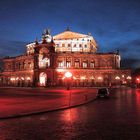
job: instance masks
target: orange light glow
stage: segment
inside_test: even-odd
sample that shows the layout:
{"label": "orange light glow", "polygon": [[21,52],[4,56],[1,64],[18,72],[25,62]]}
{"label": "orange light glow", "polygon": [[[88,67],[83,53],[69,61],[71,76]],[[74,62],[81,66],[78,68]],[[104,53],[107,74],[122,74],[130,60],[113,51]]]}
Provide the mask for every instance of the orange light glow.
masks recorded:
{"label": "orange light glow", "polygon": [[73,79],[77,79],[74,75]]}
{"label": "orange light glow", "polygon": [[66,70],[62,69],[56,69],[57,72],[64,72]]}
{"label": "orange light glow", "polygon": [[120,77],[118,76],[115,77],[116,80],[120,80]]}
{"label": "orange light glow", "polygon": [[21,77],[22,80],[24,80],[24,77]]}
{"label": "orange light glow", "polygon": [[93,76],[89,79],[93,79],[91,80],[95,79]]}
{"label": "orange light glow", "polygon": [[41,86],[45,86],[46,85],[46,81],[47,77],[46,73],[42,72],[41,74],[40,72],[40,78],[39,76],[40,84]]}
{"label": "orange light glow", "polygon": [[31,78],[29,77],[27,77],[27,80],[31,80]]}
{"label": "orange light glow", "polygon": [[15,81],[15,78],[10,78],[11,81]]}
{"label": "orange light glow", "polygon": [[19,80],[18,76],[16,79],[17,80]]}
{"label": "orange light glow", "polygon": [[61,78],[64,80],[65,78],[66,77]]}
{"label": "orange light glow", "polygon": [[100,77],[98,77],[98,80],[102,80],[103,79],[100,75]]}
{"label": "orange light glow", "polygon": [[83,76],[82,75],[80,79],[84,80],[87,79]]}
{"label": "orange light glow", "polygon": [[132,78],[133,77],[129,76],[128,75],[127,80],[131,80]]}

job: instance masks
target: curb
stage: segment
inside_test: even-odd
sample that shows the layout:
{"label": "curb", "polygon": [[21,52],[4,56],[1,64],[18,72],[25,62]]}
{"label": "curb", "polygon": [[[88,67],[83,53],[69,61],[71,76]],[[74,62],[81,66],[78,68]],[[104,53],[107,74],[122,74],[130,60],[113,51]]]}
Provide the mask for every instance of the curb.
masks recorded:
{"label": "curb", "polygon": [[74,105],[68,106],[64,106],[54,109],[50,110],[52,109],[48,110],[37,111],[35,112],[25,113],[14,115],[2,117],[0,117],[0,120],[4,120],[9,119],[19,118],[26,117],[34,115],[39,115],[45,113],[53,112],[67,109],[73,108],[84,105],[96,100],[96,98],[94,98],[86,102],[81,103]]}

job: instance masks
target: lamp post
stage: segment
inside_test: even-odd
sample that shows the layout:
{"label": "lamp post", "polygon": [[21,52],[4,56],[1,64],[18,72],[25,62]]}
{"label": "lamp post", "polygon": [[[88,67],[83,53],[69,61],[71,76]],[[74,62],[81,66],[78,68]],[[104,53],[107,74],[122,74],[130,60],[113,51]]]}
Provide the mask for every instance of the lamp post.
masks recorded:
{"label": "lamp post", "polygon": [[66,72],[65,75],[67,81],[66,85],[67,83],[67,90],[71,89],[70,88],[70,83],[72,82],[70,82],[72,75],[72,73],[70,72]]}
{"label": "lamp post", "polygon": [[65,75],[67,81],[66,85],[67,83],[67,90],[69,90],[69,107],[71,103],[71,95],[70,86],[71,82],[72,74],[71,72],[66,72]]}
{"label": "lamp post", "polygon": [[136,79],[136,84],[138,88],[140,83],[140,78],[138,76]]}

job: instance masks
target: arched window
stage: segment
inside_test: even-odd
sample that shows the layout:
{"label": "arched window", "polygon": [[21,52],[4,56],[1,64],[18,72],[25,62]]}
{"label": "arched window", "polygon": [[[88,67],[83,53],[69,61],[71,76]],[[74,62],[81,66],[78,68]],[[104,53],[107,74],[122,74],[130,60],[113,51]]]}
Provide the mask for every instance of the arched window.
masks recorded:
{"label": "arched window", "polygon": [[23,65],[23,69],[26,69],[26,64],[24,60]]}
{"label": "arched window", "polygon": [[90,66],[90,68],[94,68],[95,66],[95,65],[94,61],[91,61]]}
{"label": "arched window", "polygon": [[79,44],[79,47],[82,48],[82,44]]}
{"label": "arched window", "polygon": [[19,71],[21,68],[21,63],[19,62],[18,67]]}
{"label": "arched window", "polygon": [[61,61],[58,61],[58,66],[59,68],[63,68],[64,66],[64,65],[63,61],[59,60]]}
{"label": "arched window", "polygon": [[68,44],[68,47],[71,47],[71,44]]}
{"label": "arched window", "polygon": [[71,61],[67,61],[66,63],[66,67],[69,68],[71,67]]}
{"label": "arched window", "polygon": [[46,68],[50,66],[50,62],[49,58],[43,58],[45,59],[41,59],[39,62],[39,67],[42,68]]}
{"label": "arched window", "polygon": [[75,65],[74,63],[75,67],[75,68],[79,68],[80,67],[80,63],[78,59],[76,60],[75,61]]}
{"label": "arched window", "polygon": [[47,77],[46,73],[42,72],[41,74],[40,72],[39,78],[40,86],[46,86],[47,78]]}
{"label": "arched window", "polygon": [[85,45],[85,48],[87,48],[87,45]]}
{"label": "arched window", "polygon": [[87,68],[88,67],[88,63],[85,59],[85,61],[83,61],[83,68]]}
{"label": "arched window", "polygon": [[28,67],[30,70],[31,66],[31,62],[28,62]]}
{"label": "arched window", "polygon": [[62,44],[62,47],[65,47],[65,44]]}

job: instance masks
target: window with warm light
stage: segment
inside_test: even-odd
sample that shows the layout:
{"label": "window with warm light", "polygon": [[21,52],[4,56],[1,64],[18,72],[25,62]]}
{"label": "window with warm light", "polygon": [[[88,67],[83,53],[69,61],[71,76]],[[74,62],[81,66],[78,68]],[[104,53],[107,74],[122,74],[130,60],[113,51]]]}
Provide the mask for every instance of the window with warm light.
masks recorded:
{"label": "window with warm light", "polygon": [[80,62],[79,61],[75,61],[75,68],[79,68],[80,66]]}
{"label": "window with warm light", "polygon": [[88,65],[87,62],[83,62],[83,68],[87,68]]}
{"label": "window with warm light", "polygon": [[42,68],[46,68],[50,66],[50,60],[47,58],[45,58],[39,61],[39,67]]}
{"label": "window with warm light", "polygon": [[62,44],[62,47],[65,47],[65,44]]}
{"label": "window with warm light", "polygon": [[66,66],[67,68],[71,67],[71,62],[69,61],[66,62]]}
{"label": "window with warm light", "polygon": [[31,62],[28,63],[29,67],[30,69],[31,67]]}
{"label": "window with warm light", "polygon": [[39,81],[41,86],[45,86],[46,84],[47,77],[46,73],[42,72],[41,74],[40,72]]}
{"label": "window with warm light", "polygon": [[95,65],[94,62],[91,62],[90,65],[91,68],[94,68]]}
{"label": "window with warm light", "polygon": [[58,63],[58,67],[61,68],[64,66],[63,61],[59,61]]}

